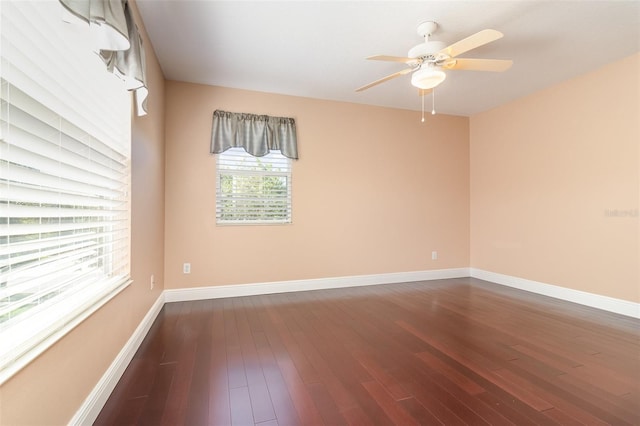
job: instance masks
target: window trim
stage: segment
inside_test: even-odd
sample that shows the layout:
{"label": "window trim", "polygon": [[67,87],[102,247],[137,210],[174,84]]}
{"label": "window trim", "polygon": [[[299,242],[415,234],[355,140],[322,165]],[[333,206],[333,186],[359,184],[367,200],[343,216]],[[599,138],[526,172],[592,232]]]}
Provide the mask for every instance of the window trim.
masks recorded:
{"label": "window trim", "polygon": [[130,285],[133,281],[130,277],[116,286],[103,289],[86,296],[89,300],[73,309],[70,313],[66,313],[63,317],[58,317],[59,326],[50,326],[46,328],[39,334],[27,340],[21,345],[13,349],[13,351],[7,352],[7,357],[11,360],[3,365],[0,370],[0,386],[26,366],[92,315],[105,305]]}
{"label": "window trim", "polygon": [[[75,26],[63,23],[54,7],[59,8],[58,2],[47,3],[35,9],[30,3],[7,2],[0,5],[2,23],[11,22],[12,25],[3,26],[3,35],[14,44],[4,46],[0,56],[7,69],[0,69],[2,81],[7,81],[8,97],[3,97],[1,137],[7,152],[20,152],[21,148],[8,130],[13,123],[9,112],[19,104],[14,104],[16,93],[22,91],[30,100],[25,112],[36,120],[46,117],[55,119],[59,140],[51,145],[61,150],[65,149],[71,153],[68,157],[58,159],[59,163],[80,170],[92,170],[95,165],[107,167],[99,162],[84,162],[86,158],[64,145],[63,140],[84,143],[89,147],[86,151],[106,152],[89,143],[97,140],[111,152],[120,155],[120,173],[116,179],[111,175],[101,175],[102,182],[111,179],[118,182],[116,204],[127,207],[121,209],[115,221],[122,225],[115,231],[127,236],[118,240],[125,243],[117,250],[101,256],[108,263],[110,259],[125,260],[120,264],[123,268],[116,271],[111,269],[101,277],[100,285],[91,285],[98,280],[88,276],[63,297],[59,297],[60,303],[40,303],[22,316],[10,317],[0,329],[0,386],[5,382],[124,290],[132,283],[131,274],[131,161],[132,157],[131,140],[131,98],[118,78],[106,70],[102,61],[87,45],[86,34],[77,38],[82,30]],[[104,97],[98,102],[88,101],[90,92],[81,84],[74,84],[77,80],[96,85],[92,72],[97,72],[102,90],[109,90],[118,96],[117,104],[104,102]],[[46,49],[46,43],[39,43],[47,57],[41,61],[42,57],[34,55],[25,60],[22,51],[29,51],[21,46],[36,43],[41,38],[64,47],[65,55],[56,54],[56,49]],[[20,176],[50,175],[45,167],[25,167],[32,163],[13,160],[7,154],[5,167],[27,168],[30,172]],[[23,180],[9,173],[6,168],[1,188],[37,186],[36,181]],[[45,76],[55,83],[46,86],[46,93],[40,89],[47,83],[33,77],[50,65],[49,60],[57,67]],[[62,205],[76,196],[90,198],[101,193],[80,191],[52,203]],[[90,109],[78,106],[79,102],[84,106],[98,105],[93,113],[109,111],[108,121],[100,121],[100,116],[89,114]],[[67,213],[70,208],[63,206],[61,216],[47,216],[38,211],[28,218],[58,218]],[[75,79],[73,74],[65,72],[66,68],[80,70],[86,78]],[[35,23],[45,24],[38,27],[37,36],[25,36]],[[7,205],[18,204],[20,200],[9,194],[6,198]],[[38,208],[50,203],[39,196],[35,201]],[[64,43],[58,41],[58,24],[65,34]],[[64,57],[65,65],[60,66],[51,58]],[[85,58],[93,62],[89,67],[78,66],[85,60],[77,58]],[[24,158],[28,160],[33,158],[32,150],[25,150]],[[67,43],[67,37],[71,37],[84,46]],[[77,207],[95,205],[77,202],[68,204]],[[22,18],[34,24],[17,26]],[[117,125],[112,124],[113,115],[121,115]],[[36,125],[28,124],[23,128],[28,130],[39,129]],[[73,183],[86,184],[74,174]],[[6,254],[17,247],[8,242]],[[82,159],[77,163],[66,160],[71,157]],[[24,281],[48,276],[42,273]],[[7,226],[11,226],[10,219],[14,214],[7,214]],[[9,290],[12,278],[6,276]],[[50,176],[62,176],[60,182],[66,178],[61,173]],[[12,26],[21,30],[11,33]],[[105,85],[101,78],[111,80]],[[15,4],[21,5],[15,10],[11,10]],[[117,239],[111,239],[108,244],[113,244]],[[78,91],[82,91],[82,96],[77,96]],[[119,160],[109,157],[115,163]],[[9,268],[14,266],[9,262]]]}
{"label": "window trim", "polygon": [[[255,157],[248,153],[242,148],[234,147],[216,155],[216,192],[215,194],[216,226],[274,226],[289,225],[293,223],[292,192],[292,171],[293,161],[289,158],[285,156],[278,150],[271,150],[267,156],[259,157]],[[226,219],[221,219],[221,211],[220,202],[223,201],[221,183],[221,177],[226,174],[234,176],[271,176],[284,177],[287,182],[286,198],[282,197],[286,201],[287,219],[238,219],[234,220]],[[277,153],[286,163],[287,167],[287,171],[266,171],[238,170],[232,171],[227,169],[221,168],[220,161],[225,153],[238,155],[242,155],[246,158],[255,158],[258,162],[260,158],[264,158],[273,153]]]}

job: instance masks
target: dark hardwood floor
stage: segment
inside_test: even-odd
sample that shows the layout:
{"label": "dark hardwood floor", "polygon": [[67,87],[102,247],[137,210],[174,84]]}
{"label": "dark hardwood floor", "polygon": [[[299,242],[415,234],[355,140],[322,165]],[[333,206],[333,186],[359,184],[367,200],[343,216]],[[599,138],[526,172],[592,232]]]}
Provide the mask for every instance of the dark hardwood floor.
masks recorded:
{"label": "dark hardwood floor", "polygon": [[469,278],[166,304],[95,423],[99,425],[315,425],[372,424],[573,425],[640,425],[640,324],[637,320]]}

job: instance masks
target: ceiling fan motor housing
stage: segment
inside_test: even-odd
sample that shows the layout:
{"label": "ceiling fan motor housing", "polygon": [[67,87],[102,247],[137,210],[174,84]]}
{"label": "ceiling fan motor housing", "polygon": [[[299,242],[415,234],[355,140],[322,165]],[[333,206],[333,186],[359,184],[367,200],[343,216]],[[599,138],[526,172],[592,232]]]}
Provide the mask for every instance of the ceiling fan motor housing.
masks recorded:
{"label": "ceiling fan motor housing", "polygon": [[438,53],[442,50],[446,48],[446,43],[439,41],[428,41],[417,45],[410,49],[407,56],[410,58],[419,58],[436,59]]}

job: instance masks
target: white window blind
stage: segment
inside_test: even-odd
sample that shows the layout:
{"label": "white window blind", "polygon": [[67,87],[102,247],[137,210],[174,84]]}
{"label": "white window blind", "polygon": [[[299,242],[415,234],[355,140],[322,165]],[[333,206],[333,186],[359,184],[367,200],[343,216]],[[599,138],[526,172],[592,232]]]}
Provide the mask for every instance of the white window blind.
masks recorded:
{"label": "white window blind", "polygon": [[115,75],[106,71],[104,64],[92,50],[87,28],[64,23],[61,18],[61,6],[57,0],[41,1],[2,1],[0,5],[0,84],[0,383],[11,375],[94,310],[129,282],[129,211],[131,98]]}
{"label": "white window blind", "polygon": [[216,218],[218,224],[258,224],[291,223],[291,160],[283,155],[278,151],[273,151],[262,157],[255,157],[249,154],[242,148],[231,148],[221,154],[217,154],[216,172]]}

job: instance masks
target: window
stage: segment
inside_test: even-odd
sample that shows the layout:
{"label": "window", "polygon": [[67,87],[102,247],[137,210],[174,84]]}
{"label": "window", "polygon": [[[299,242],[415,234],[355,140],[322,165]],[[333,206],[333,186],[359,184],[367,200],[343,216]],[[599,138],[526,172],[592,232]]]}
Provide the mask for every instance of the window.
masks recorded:
{"label": "window", "polygon": [[291,223],[291,160],[283,155],[278,151],[273,151],[262,157],[255,157],[249,154],[242,148],[231,148],[216,156],[216,189],[216,218],[218,224],[258,224]]}
{"label": "window", "polygon": [[130,132],[131,98],[118,78],[106,71],[104,64],[88,44],[84,28],[63,23],[59,1],[34,2],[1,1],[0,8],[0,84],[0,384],[109,299],[129,283],[129,239]]}

